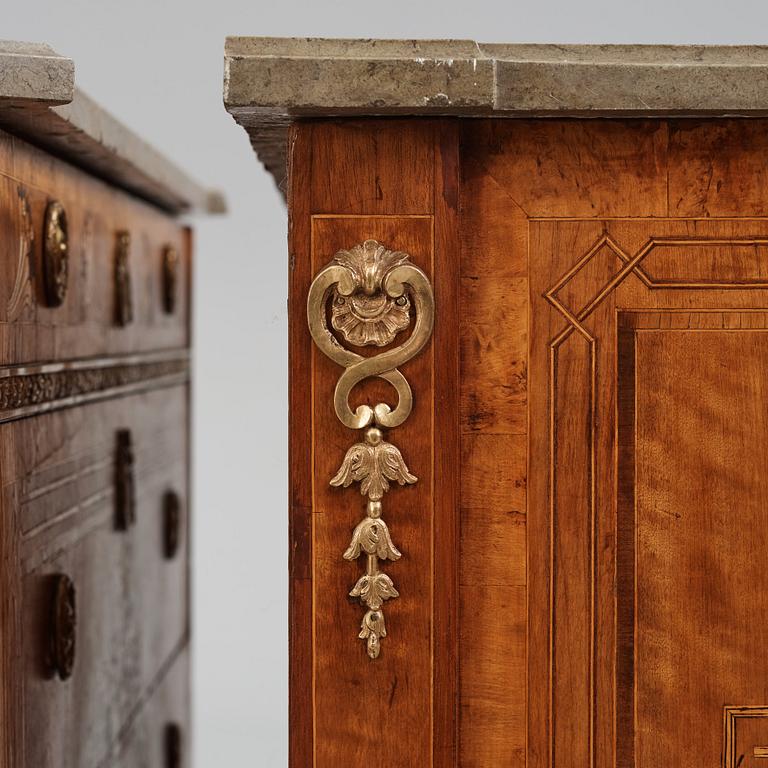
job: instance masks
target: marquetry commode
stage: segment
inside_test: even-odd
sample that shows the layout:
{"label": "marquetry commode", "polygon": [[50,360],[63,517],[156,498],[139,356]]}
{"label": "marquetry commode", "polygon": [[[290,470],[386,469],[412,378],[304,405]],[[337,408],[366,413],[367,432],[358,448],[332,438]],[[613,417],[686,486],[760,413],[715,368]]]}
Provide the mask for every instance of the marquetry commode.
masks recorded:
{"label": "marquetry commode", "polygon": [[161,768],[188,765],[189,726],[188,647],[189,380],[191,232],[177,217],[185,211],[210,209],[208,194],[74,88],[74,63],[43,46],[0,42],[0,508],[0,767],[5,768]]}
{"label": "marquetry commode", "polygon": [[479,45],[463,41],[347,41],[232,38],[226,48],[225,103],[287,195],[289,216],[291,765],[295,768],[449,768],[759,767],[768,755],[768,571],[764,566],[768,537],[768,49]]}

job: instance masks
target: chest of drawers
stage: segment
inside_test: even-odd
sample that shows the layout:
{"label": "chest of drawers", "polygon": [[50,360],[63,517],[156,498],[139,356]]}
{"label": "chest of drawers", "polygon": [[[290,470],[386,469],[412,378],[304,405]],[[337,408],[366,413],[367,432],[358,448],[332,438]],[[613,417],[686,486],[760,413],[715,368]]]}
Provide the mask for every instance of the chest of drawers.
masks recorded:
{"label": "chest of drawers", "polygon": [[192,234],[178,214],[204,204],[206,194],[73,87],[72,62],[44,47],[4,43],[0,45],[0,397],[0,765],[6,768],[178,767],[184,765],[189,744],[188,647],[189,636],[189,370]]}
{"label": "chest of drawers", "polygon": [[768,203],[765,169],[768,59],[763,49],[522,46],[482,46],[469,42],[233,39],[227,45],[225,100],[289,200],[290,276],[291,764],[297,768],[440,766],[557,768],[758,767],[768,752],[768,679],[761,617],[768,595],[765,567],[768,431],[766,416]]}

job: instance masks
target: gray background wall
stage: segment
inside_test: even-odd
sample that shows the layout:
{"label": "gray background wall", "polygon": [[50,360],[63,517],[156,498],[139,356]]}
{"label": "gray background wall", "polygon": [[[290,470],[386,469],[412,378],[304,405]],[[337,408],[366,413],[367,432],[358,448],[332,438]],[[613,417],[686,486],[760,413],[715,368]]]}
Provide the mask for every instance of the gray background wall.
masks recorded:
{"label": "gray background wall", "polygon": [[527,0],[422,0],[269,0],[93,0],[3,0],[2,38],[45,42],[75,59],[77,84],[115,115],[205,183],[225,189],[231,210],[226,218],[195,221],[197,236],[195,340],[195,473],[194,608],[196,753],[198,766],[273,768],[286,765],[287,741],[286,282],[285,211],[269,177],[257,165],[243,131],[224,112],[221,101],[223,42],[226,35],[473,38],[485,42],[764,43],[768,8],[764,0],[643,0]]}

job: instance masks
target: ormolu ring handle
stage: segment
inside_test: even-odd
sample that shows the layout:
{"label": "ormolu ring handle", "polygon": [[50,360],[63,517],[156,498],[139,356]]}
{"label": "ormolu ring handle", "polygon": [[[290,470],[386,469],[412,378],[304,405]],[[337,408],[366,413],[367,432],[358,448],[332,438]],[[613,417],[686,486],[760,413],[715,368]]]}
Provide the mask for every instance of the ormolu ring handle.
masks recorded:
{"label": "ormolu ring handle", "polygon": [[[327,326],[326,307],[333,288],[342,296],[351,296],[361,290],[361,282],[348,267],[332,263],[319,272],[310,287],[307,306],[307,315],[310,332],[316,344],[327,356],[346,369],[337,383],[334,396],[335,411],[342,423],[351,428],[362,428],[373,423],[392,428],[403,423],[412,410],[413,400],[410,386],[398,367],[417,355],[429,340],[434,325],[434,298],[430,283],[423,271],[410,263],[400,264],[383,274],[377,290],[396,300],[407,292],[414,302],[416,317],[412,334],[403,344],[373,357],[364,357],[342,346]],[[349,405],[349,393],[357,383],[371,377],[379,377],[388,381],[398,393],[398,403],[393,411],[387,403],[379,403],[374,406],[361,405],[353,412]]]}
{"label": "ormolu ring handle", "polygon": [[[343,347],[327,326],[326,315],[326,306],[334,286],[341,295],[351,296],[355,289],[354,277],[347,268],[331,263],[318,273],[310,287],[307,305],[307,315],[310,332],[317,346],[333,361],[347,369],[374,358],[366,358]],[[348,404],[348,395],[354,383],[370,376],[378,376],[386,380],[397,390],[400,401],[412,403],[412,396],[409,384],[401,372],[393,370],[386,370],[378,373],[372,372],[355,381],[349,388],[343,399],[339,397],[339,381],[334,396],[334,404],[338,418],[349,428],[361,428],[371,423],[374,419],[374,410],[366,405],[359,406],[353,414]]]}

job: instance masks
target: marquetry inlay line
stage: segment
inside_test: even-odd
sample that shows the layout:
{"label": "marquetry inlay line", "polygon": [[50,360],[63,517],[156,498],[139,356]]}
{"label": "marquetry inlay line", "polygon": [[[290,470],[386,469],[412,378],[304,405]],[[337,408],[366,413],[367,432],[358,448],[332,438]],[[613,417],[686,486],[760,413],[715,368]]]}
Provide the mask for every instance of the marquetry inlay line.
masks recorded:
{"label": "marquetry inlay line", "polygon": [[[738,744],[738,721],[745,719],[768,719],[768,706],[746,706],[736,707],[727,705],[724,709],[724,735],[723,768],[739,768],[740,762]],[[753,751],[753,758],[768,758],[768,746],[754,746]],[[768,722],[766,722],[766,736],[768,736]]]}
{"label": "marquetry inlay line", "polygon": [[[554,596],[556,572],[555,541],[557,513],[556,496],[557,487],[556,483],[557,413],[557,392],[558,350],[569,335],[562,333],[550,343],[549,366],[549,409],[550,417],[549,430],[550,456],[549,479],[549,521],[550,525],[549,536],[550,553],[549,560],[549,657],[548,661],[550,766],[556,766],[556,747],[554,727],[556,707],[554,682],[556,609]],[[590,629],[591,633],[589,656],[589,743],[590,765],[594,768],[597,719],[596,674],[597,633],[596,610],[597,589],[596,566],[596,466],[597,462],[595,432],[596,392],[597,369],[596,360],[596,340],[586,333],[589,355],[590,380],[589,385],[590,410],[589,417],[589,518],[588,525],[590,532]]]}
{"label": "marquetry inlay line", "polygon": [[[649,289],[716,289],[739,290],[768,288],[768,280],[732,282],[659,281],[651,277],[640,268],[640,264],[656,248],[662,246],[676,247],[727,246],[768,246],[768,238],[697,238],[651,237],[634,256],[630,255],[605,231],[587,251],[545,294],[545,298],[570,323],[555,340],[565,340],[575,329],[588,341],[593,338],[582,322],[633,272]],[[607,247],[623,263],[623,267],[605,284],[601,290],[578,311],[570,309],[556,296],[603,247]]]}
{"label": "marquetry inlay line", "polygon": [[151,354],[80,360],[39,365],[17,366],[0,368],[0,423],[31,415],[138,391],[152,387],[169,386],[187,381],[189,376],[189,354],[187,350],[178,350]]}
{"label": "marquetry inlay line", "polygon": [[[545,297],[565,318],[569,324],[553,341],[559,343],[563,341],[575,330],[582,334],[587,341],[593,341],[593,337],[582,323],[606,297],[630,274],[646,254],[642,249],[634,258],[626,254],[607,232],[606,231],[582,257],[560,280],[545,293]],[[557,297],[558,293],[603,247],[607,247],[624,263],[624,267],[580,310],[576,312],[569,310]]]}
{"label": "marquetry inlay line", "polygon": [[[108,469],[114,464],[112,458],[95,458],[90,455],[77,461],[68,462],[73,468],[71,473],[36,487],[31,491],[23,492],[20,499],[22,504],[29,504],[40,498],[57,491],[69,485],[79,482],[100,471]],[[27,477],[34,477],[33,475]]]}
{"label": "marquetry inlay line", "polygon": [[30,268],[35,232],[29,200],[23,187],[18,187],[17,192],[19,206],[20,234],[18,245],[18,253],[14,285],[8,304],[7,313],[7,322],[17,321],[33,304],[33,300],[30,279]]}
{"label": "marquetry inlay line", "polygon": [[81,499],[76,503],[58,512],[53,516],[40,522],[31,528],[23,532],[22,541],[35,538],[46,531],[59,526],[64,522],[78,516],[85,510],[96,507],[106,500],[114,497],[114,489],[111,487],[105,487]]}
{"label": "marquetry inlay line", "polygon": [[430,213],[414,214],[378,214],[311,214],[311,220],[333,220],[356,219],[361,220],[384,219],[400,220],[401,219],[434,219],[434,214]]}
{"label": "marquetry inlay line", "polygon": [[[638,265],[634,271],[647,287],[654,289],[710,289],[717,288],[731,290],[736,290],[746,288],[768,288],[768,279],[746,279],[742,281],[701,281],[678,279],[668,280],[656,278]],[[689,238],[667,237],[650,237],[641,250],[644,255],[644,259],[659,247],[669,247],[684,248],[708,246],[713,247],[721,246],[768,247],[768,238],[743,237],[724,238],[693,237]],[[623,252],[617,252],[618,257],[626,261],[628,256]]]}

